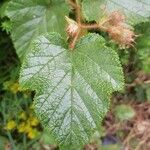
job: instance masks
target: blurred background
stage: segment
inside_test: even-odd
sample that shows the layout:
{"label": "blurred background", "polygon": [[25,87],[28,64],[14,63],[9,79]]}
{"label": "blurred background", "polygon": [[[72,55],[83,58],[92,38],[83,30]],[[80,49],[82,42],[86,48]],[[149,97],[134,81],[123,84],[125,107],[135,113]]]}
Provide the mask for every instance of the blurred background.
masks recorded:
{"label": "blurred background", "polygon": [[[136,40],[136,43],[134,48],[117,51],[120,57],[124,71],[126,85],[125,90],[119,93],[118,92],[114,93],[111,100],[112,102],[111,108],[103,122],[103,126],[101,130],[101,137],[96,136],[92,139],[91,144],[87,144],[83,149],[88,150],[150,150],[150,22],[145,22],[135,26],[135,31],[138,36]],[[49,135],[47,131],[43,129],[33,110],[33,105],[32,105],[34,93],[30,91],[21,91],[18,81],[20,62],[17,56],[11,40],[10,33],[12,25],[7,17],[4,17],[5,5],[4,1],[0,1],[0,150],[54,150],[58,149],[53,140]],[[108,40],[107,44],[116,47]],[[107,34],[101,33],[106,38],[108,38]]]}

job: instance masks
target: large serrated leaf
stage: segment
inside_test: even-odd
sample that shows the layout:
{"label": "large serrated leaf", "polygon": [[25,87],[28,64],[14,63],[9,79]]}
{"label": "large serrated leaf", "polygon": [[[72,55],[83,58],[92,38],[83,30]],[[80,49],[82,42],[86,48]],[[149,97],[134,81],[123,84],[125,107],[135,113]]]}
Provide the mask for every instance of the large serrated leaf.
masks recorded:
{"label": "large serrated leaf", "polygon": [[47,32],[49,32],[53,31],[58,32],[62,35],[64,36],[65,34],[65,15],[68,15],[69,10],[67,5],[64,0],[55,1],[43,0],[11,0],[9,4],[8,3],[7,14],[9,18],[10,18],[13,23],[13,29],[11,34],[17,53],[20,58],[23,58],[30,48],[30,46],[33,40],[38,36]]}
{"label": "large serrated leaf", "polygon": [[83,8],[83,13],[87,21],[99,21],[102,16],[103,14],[104,16],[104,11],[107,12],[117,11],[118,10],[122,12],[126,15],[127,19],[127,21],[131,24],[136,24],[141,22],[146,21],[149,19],[150,15],[150,0],[83,0],[82,6]]}
{"label": "large serrated leaf", "polygon": [[100,123],[105,115],[109,107],[109,99],[112,92],[116,90],[121,90],[123,87],[123,75],[117,54],[114,50],[105,46],[105,40],[100,36],[96,34],[90,34],[82,38],[77,44],[74,50],[67,50],[64,42],[59,35],[54,33],[49,35],[39,37],[35,42],[33,46],[33,50],[28,54],[21,70],[20,81],[22,88],[27,89],[32,89],[36,91],[34,102],[36,112],[43,124],[50,129],[52,135],[56,140],[60,146],[60,150],[81,150],[84,144],[88,142],[93,133],[100,129]]}

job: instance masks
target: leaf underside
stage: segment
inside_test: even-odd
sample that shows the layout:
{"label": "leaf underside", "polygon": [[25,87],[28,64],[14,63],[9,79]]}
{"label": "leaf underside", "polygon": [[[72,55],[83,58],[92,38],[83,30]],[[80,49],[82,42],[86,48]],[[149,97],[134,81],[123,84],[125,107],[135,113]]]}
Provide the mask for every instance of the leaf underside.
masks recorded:
{"label": "leaf underside", "polygon": [[101,18],[104,14],[104,12],[108,12],[117,11],[117,10],[123,12],[127,18],[128,23],[132,24],[132,25],[145,21],[149,20],[150,14],[150,0],[91,0],[83,0],[82,6],[83,10],[83,13],[87,21],[100,21]]}
{"label": "leaf underside", "polygon": [[81,150],[84,144],[88,142],[95,131],[99,130],[100,126],[100,123],[105,115],[109,107],[109,100],[112,92],[123,88],[123,75],[117,54],[114,50],[105,46],[105,40],[100,36],[96,34],[89,34],[79,40],[74,50],[68,50],[63,39],[57,33],[51,33],[51,34],[39,37],[34,43],[32,49],[27,56],[21,70],[20,81],[22,88],[35,90],[36,94],[34,100],[35,109],[37,114],[45,127],[49,128],[52,135],[58,143],[61,150]]}
{"label": "leaf underside", "polygon": [[64,33],[65,27],[65,15],[68,15],[69,9],[68,10],[68,5],[64,2],[65,0],[54,1],[54,0],[50,2],[49,0],[11,0],[8,5],[7,10],[7,14],[13,23],[13,28],[11,34],[18,56],[22,59],[28,51],[30,48],[31,44],[36,37],[47,32],[58,32],[63,36],[65,36],[65,31]]}

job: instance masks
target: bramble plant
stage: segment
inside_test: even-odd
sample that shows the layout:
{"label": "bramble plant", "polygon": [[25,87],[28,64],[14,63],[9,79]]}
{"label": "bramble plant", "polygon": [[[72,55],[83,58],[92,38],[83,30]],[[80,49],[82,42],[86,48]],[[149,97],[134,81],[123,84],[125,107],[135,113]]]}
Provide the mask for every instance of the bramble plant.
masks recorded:
{"label": "bramble plant", "polygon": [[20,74],[20,85],[23,90],[29,89],[35,91],[34,104],[36,114],[44,126],[49,129],[51,135],[57,142],[61,150],[81,150],[85,144],[89,142],[94,133],[100,130],[101,126],[100,124],[109,108],[111,94],[115,91],[123,90],[124,84],[124,77],[120,61],[115,49],[111,47],[107,46],[107,40],[101,35],[101,31],[107,33],[110,39],[122,49],[133,47],[137,36],[132,26],[141,22],[147,21],[150,14],[150,0],[125,0],[53,0],[11,0],[8,4],[6,12],[12,23],[11,36],[18,55],[22,63]]}

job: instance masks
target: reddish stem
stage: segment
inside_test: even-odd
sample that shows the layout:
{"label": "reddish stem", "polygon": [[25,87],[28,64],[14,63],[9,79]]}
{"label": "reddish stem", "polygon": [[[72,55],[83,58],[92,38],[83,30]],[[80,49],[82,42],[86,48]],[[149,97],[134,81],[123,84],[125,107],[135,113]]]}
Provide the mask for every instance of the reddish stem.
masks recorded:
{"label": "reddish stem", "polygon": [[108,29],[103,26],[98,24],[89,24],[91,25],[85,24],[81,24],[81,28],[86,29],[99,29],[106,30]]}

